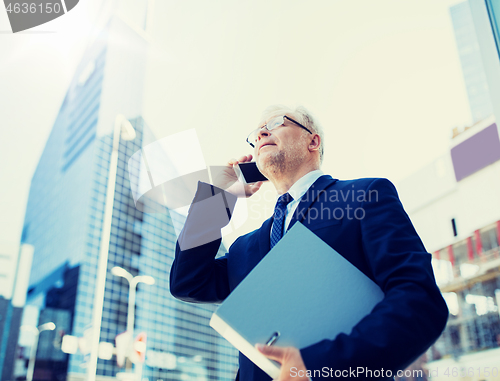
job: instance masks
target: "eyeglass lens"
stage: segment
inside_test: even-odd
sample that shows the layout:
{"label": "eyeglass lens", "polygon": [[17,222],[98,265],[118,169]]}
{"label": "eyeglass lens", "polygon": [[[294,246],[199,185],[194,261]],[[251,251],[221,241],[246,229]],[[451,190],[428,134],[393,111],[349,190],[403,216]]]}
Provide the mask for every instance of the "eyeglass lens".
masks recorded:
{"label": "eyeglass lens", "polygon": [[[280,126],[284,123],[284,117],[282,116],[278,116],[269,121],[265,126],[266,127],[268,131],[270,131]],[[252,139],[255,143],[257,141],[258,135],[264,126],[260,128],[255,129],[253,133]]]}

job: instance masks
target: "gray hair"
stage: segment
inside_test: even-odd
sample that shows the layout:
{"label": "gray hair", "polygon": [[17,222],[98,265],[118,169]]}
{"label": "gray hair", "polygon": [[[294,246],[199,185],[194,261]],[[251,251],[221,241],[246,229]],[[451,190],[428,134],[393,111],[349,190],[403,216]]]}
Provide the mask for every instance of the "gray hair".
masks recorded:
{"label": "gray hair", "polygon": [[266,108],[262,114],[262,121],[261,126],[265,121],[274,116],[283,115],[287,115],[296,120],[303,125],[315,133],[319,135],[321,140],[319,149],[320,159],[320,164],[322,164],[324,155],[324,132],[322,127],[310,112],[303,106],[298,106],[294,108],[281,104],[273,105]]}

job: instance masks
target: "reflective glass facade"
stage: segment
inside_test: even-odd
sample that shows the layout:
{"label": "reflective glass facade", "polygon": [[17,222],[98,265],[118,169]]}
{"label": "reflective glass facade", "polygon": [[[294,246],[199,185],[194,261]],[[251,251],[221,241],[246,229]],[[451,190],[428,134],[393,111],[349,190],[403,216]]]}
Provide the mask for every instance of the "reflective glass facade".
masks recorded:
{"label": "reflective glass facade", "polygon": [[496,0],[485,0],[494,36],[497,50],[499,58],[500,60],[500,2]]}
{"label": "reflective glass facade", "polygon": [[[35,326],[52,320],[56,325],[56,331],[41,333],[34,379],[61,380],[84,380],[89,355],[85,339],[88,335],[91,322],[98,254],[100,245],[112,143],[111,133],[100,136],[98,132],[99,119],[104,110],[102,101],[107,75],[114,75],[107,62],[127,63],[109,59],[109,50],[104,39],[100,39],[88,51],[68,91],[32,181],[22,240],[35,246],[27,304],[36,307],[38,311],[35,317],[32,308],[24,320]],[[194,305],[175,300],[169,292],[169,271],[174,256],[176,237],[169,212],[149,214],[139,211],[135,206],[131,193],[127,167],[128,159],[145,144],[154,140],[141,116],[130,119],[138,135],[133,141],[120,141],[117,173],[101,334],[101,342],[114,343],[116,336],[126,330],[129,287],[126,279],[111,274],[110,269],[117,265],[134,275],[149,275],[155,279],[154,285],[138,283],[136,300],[134,334],[145,333],[147,337],[147,349],[142,371],[142,379],[197,380],[233,380],[237,369],[237,351],[207,325],[215,307],[211,305]],[[125,368],[118,368],[115,356],[109,360],[98,360],[98,375],[115,378],[118,372],[124,372]],[[66,354],[61,351],[62,337],[67,334],[82,338],[76,354]]]}
{"label": "reflective glass facade", "polygon": [[493,114],[486,77],[478,44],[472,16],[468,1],[450,7],[450,12],[463,74],[472,117],[474,122],[484,119]]}

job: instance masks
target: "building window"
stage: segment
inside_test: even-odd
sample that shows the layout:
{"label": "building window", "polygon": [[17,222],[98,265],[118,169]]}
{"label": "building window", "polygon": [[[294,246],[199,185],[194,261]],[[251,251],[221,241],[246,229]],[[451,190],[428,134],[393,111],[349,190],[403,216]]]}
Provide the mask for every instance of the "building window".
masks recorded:
{"label": "building window", "polygon": [[455,238],[458,235],[457,230],[455,218],[452,218],[451,220],[453,235]]}

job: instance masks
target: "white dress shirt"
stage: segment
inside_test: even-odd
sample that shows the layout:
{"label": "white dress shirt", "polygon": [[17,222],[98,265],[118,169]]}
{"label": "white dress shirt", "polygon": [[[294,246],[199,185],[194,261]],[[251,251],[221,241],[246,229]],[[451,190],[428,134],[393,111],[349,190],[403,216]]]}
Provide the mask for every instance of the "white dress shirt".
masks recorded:
{"label": "white dress shirt", "polygon": [[[285,227],[284,231],[286,232],[290,223],[294,213],[303,196],[315,181],[324,174],[321,170],[315,170],[308,173],[294,183],[288,192],[294,199],[287,205],[285,220]],[[309,381],[313,380],[309,377],[308,377]],[[276,196],[279,198],[280,194]],[[272,234],[272,227],[271,232]]]}
{"label": "white dress shirt", "polygon": [[[293,184],[287,192],[293,197],[293,201],[290,202],[287,206],[285,220],[285,233],[288,228],[294,213],[303,196],[311,186],[318,178],[324,174],[321,170],[313,170],[302,177]],[[281,195],[277,195],[277,199],[278,197]]]}

